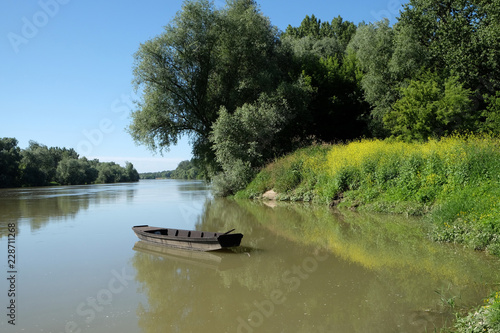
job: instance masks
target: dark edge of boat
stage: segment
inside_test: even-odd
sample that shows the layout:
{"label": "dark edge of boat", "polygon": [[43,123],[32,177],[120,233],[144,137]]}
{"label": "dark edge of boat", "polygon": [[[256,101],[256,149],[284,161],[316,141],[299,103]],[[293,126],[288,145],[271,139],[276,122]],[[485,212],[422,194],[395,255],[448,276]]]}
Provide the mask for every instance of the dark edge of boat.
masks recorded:
{"label": "dark edge of boat", "polygon": [[224,233],[219,233],[199,231],[177,229],[154,227],[147,225],[138,225],[131,228],[139,238],[144,241],[166,246],[201,251],[212,251],[224,248],[235,247],[240,245],[243,235],[240,233],[231,233],[234,229]]}

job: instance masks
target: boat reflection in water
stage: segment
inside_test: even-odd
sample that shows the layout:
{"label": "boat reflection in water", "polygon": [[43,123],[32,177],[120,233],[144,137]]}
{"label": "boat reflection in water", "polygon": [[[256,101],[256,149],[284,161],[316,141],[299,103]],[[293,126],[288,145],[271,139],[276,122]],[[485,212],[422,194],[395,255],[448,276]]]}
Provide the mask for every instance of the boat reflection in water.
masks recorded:
{"label": "boat reflection in water", "polygon": [[241,254],[246,253],[248,254],[249,249],[239,248],[238,252],[230,249],[225,249],[215,252],[194,251],[190,250],[159,245],[141,240],[135,243],[133,250],[137,251],[143,254],[152,255],[158,259],[167,260],[172,263],[184,265],[193,265],[202,268],[206,268],[223,271],[241,266],[242,262],[246,256],[241,257]]}
{"label": "boat reflection in water", "polygon": [[218,268],[222,261],[222,257],[213,253],[197,251],[192,251],[184,249],[168,247],[154,244],[142,240],[135,243],[133,250],[148,254],[163,257],[161,258],[167,259],[181,263],[193,264],[197,266],[215,269]]}

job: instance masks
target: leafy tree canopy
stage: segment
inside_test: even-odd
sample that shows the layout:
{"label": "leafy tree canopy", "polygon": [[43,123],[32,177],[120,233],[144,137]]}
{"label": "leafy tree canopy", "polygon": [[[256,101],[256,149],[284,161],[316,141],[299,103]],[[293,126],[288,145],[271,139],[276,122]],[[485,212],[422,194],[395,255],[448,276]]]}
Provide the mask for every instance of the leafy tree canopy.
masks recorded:
{"label": "leafy tree canopy", "polygon": [[384,116],[384,122],[391,131],[394,136],[409,141],[415,140],[424,141],[431,137],[441,137],[450,134],[455,130],[465,127],[464,122],[466,122],[470,103],[470,90],[464,88],[459,82],[457,77],[451,77],[442,82],[436,74],[428,73],[422,79],[416,80],[412,80],[407,87],[401,89],[401,98],[393,104],[393,109]]}
{"label": "leafy tree canopy", "polygon": [[21,160],[21,156],[20,149],[17,145],[18,145],[18,141],[14,138],[0,138],[0,187],[4,187],[15,186],[19,180],[20,175],[19,172],[19,165]]}
{"label": "leafy tree canopy", "polygon": [[164,150],[176,143],[182,135],[190,136],[195,158],[201,160],[204,166],[216,170],[215,158],[209,140],[212,125],[217,119],[222,106],[231,113],[245,103],[253,102],[263,92],[273,90],[282,79],[278,31],[260,11],[253,0],[239,0],[229,1],[224,9],[216,9],[213,4],[205,0],[187,2],[162,34],[142,44],[135,55],[134,82],[142,97],[138,104],[138,108],[132,115],[133,120],[129,130],[136,142],[144,144],[153,150]]}
{"label": "leafy tree canopy", "polygon": [[331,22],[323,22],[314,15],[306,15],[306,16],[299,27],[293,27],[289,24],[282,37],[290,37],[296,39],[300,39],[305,37],[309,37],[318,40],[328,38],[332,38],[338,41],[341,46],[344,50],[356,31],[356,27],[354,23],[348,21],[344,21],[340,16],[333,18]]}
{"label": "leafy tree canopy", "polygon": [[40,186],[52,184],[70,185],[89,184],[97,182],[114,182],[139,181],[139,174],[131,163],[127,162],[124,168],[114,163],[101,163],[96,159],[90,161],[84,157],[80,158],[74,149],[50,147],[31,140],[27,149],[21,149],[17,147],[18,141],[14,138],[0,138],[0,187],[33,186]]}
{"label": "leafy tree canopy", "polygon": [[396,27],[401,29],[410,27],[415,31],[414,42],[426,49],[430,61],[429,65],[430,69],[437,72],[442,70],[445,76],[457,76],[467,89],[472,89],[475,93],[472,97],[475,109],[483,108],[485,104],[484,95],[493,95],[500,87],[500,5],[499,1],[473,0],[448,0],[444,1],[412,0],[404,7]]}

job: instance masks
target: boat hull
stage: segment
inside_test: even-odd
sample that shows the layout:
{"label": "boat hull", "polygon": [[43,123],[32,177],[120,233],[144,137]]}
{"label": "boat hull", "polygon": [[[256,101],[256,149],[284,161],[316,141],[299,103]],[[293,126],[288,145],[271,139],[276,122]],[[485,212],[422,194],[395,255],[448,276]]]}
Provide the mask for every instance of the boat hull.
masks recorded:
{"label": "boat hull", "polygon": [[177,248],[187,249],[201,251],[213,251],[225,248],[239,246],[243,235],[238,233],[232,234],[217,233],[197,231],[151,227],[147,225],[143,225],[139,226],[133,226],[133,230],[140,240],[161,245]]}

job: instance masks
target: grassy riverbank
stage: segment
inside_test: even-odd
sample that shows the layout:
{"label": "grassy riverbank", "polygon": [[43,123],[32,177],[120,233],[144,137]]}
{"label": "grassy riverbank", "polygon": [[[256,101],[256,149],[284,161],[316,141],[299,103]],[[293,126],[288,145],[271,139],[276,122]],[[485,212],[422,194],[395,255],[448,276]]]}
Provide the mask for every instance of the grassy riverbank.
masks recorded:
{"label": "grassy riverbank", "polygon": [[[276,161],[262,170],[246,189],[238,193],[236,197],[259,198],[265,191],[273,189],[281,200],[295,200],[314,201],[366,210],[413,215],[425,215],[434,226],[432,236],[435,240],[460,243],[472,248],[500,256],[500,139],[486,136],[456,136],[439,140],[431,140],[425,143],[408,143],[392,141],[362,140],[346,144],[314,146],[302,149]],[[494,331],[500,329],[500,298],[498,293],[486,300],[486,305],[473,314],[456,322],[460,332],[483,332],[485,328]]]}

